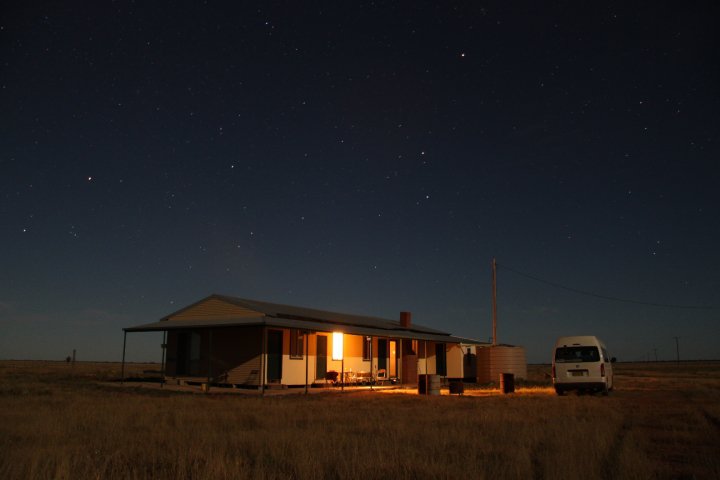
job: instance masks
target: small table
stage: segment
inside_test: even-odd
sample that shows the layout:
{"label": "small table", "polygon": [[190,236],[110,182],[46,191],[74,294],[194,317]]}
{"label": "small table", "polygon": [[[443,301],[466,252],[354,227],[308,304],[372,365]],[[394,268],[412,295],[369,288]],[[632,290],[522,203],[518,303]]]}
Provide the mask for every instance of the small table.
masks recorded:
{"label": "small table", "polygon": [[346,385],[349,384],[354,384],[358,381],[357,380],[356,372],[350,371],[346,372],[344,372],[344,382]]}

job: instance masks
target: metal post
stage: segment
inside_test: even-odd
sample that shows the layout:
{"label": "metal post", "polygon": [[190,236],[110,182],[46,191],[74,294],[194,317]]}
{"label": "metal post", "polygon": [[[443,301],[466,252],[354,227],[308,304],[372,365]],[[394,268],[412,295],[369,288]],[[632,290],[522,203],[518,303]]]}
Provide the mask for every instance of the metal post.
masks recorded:
{"label": "metal post", "polygon": [[373,384],[374,380],[373,371],[373,360],[372,341],[372,337],[368,335],[367,340],[369,343],[369,347],[370,369],[370,390],[373,391]]}
{"label": "metal post", "polygon": [[125,363],[126,343],[126,339],[127,333],[128,332],[124,331],[123,350],[122,354],[121,375],[121,384],[124,384],[124,377]]}
{"label": "metal post", "polygon": [[679,367],[680,360],[679,347],[679,337],[675,336],[674,338],[676,343],[676,362]]}
{"label": "metal post", "polygon": [[165,379],[165,367],[166,351],[167,331],[163,331],[163,341],[161,345],[162,355],[161,360],[160,381],[160,385],[162,389],[164,387]]}
{"label": "metal post", "polygon": [[495,345],[497,344],[497,275],[496,260],[494,257],[492,260],[492,344]]}
{"label": "metal post", "polygon": [[344,375],[344,341],[343,343],[343,356],[341,362],[341,391],[344,391],[345,378]]}
{"label": "metal post", "polygon": [[309,343],[308,339],[309,335],[308,331],[304,332],[305,340],[305,351],[304,351],[306,363],[305,361],[305,394],[309,393],[308,392],[308,360],[309,354],[308,347]]}
{"label": "metal post", "polygon": [[425,371],[425,395],[429,395],[428,388],[428,374],[429,376],[428,367],[428,363],[427,358],[428,354],[427,341],[426,339],[424,342],[424,349]]}
{"label": "metal post", "polygon": [[[402,359],[404,354],[403,347],[403,340],[399,339],[396,344],[396,373],[399,380],[400,386],[404,383],[403,381],[404,377],[402,365]],[[397,361],[398,357],[401,358],[399,362]]]}
{"label": "metal post", "polygon": [[206,393],[209,392],[212,375],[212,330],[210,328],[208,338],[208,365],[207,382],[207,386]]}
{"label": "metal post", "polygon": [[261,359],[260,385],[261,395],[264,396],[265,390],[265,376],[266,360],[265,358],[266,354],[267,332],[266,327],[263,327],[262,334]]}

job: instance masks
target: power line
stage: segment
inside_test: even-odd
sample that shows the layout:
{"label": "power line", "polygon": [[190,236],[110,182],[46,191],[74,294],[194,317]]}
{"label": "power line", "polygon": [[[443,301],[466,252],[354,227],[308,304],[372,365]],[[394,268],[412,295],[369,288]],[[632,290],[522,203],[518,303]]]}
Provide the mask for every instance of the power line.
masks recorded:
{"label": "power line", "polygon": [[680,309],[712,310],[716,308],[712,306],[692,305],[686,305],[668,304],[651,302],[647,302],[617,297],[598,294],[566,286],[553,282],[528,274],[522,272],[508,266],[497,263],[497,266],[521,276],[549,285],[575,293],[602,299],[607,300],[634,304],[659,307]]}

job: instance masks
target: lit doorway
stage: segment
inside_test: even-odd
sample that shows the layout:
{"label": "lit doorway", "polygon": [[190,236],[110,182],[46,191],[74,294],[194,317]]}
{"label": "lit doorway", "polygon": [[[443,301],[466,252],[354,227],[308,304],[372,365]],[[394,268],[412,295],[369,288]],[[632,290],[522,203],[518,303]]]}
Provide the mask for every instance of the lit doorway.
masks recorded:
{"label": "lit doorway", "polygon": [[282,378],[282,348],[283,332],[275,330],[268,331],[267,344],[267,383],[280,383]]}
{"label": "lit doorway", "polygon": [[389,340],[389,378],[395,378],[398,376],[397,367],[397,341],[393,340]]}

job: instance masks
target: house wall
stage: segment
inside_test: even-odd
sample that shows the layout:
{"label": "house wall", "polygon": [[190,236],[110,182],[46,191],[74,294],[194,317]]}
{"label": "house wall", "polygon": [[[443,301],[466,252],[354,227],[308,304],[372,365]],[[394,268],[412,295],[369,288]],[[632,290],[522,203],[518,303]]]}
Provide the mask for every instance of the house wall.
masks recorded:
{"label": "house wall", "polygon": [[[203,337],[208,331],[199,329],[193,330],[169,330],[166,342],[166,365],[165,369],[166,375],[171,377],[178,376],[188,377],[195,376],[207,376],[207,349],[202,347],[206,342]],[[199,357],[194,360],[191,365],[189,361],[184,372],[179,372],[178,360],[182,356],[179,350],[179,339],[182,333],[188,335],[197,334],[200,338],[200,342]],[[185,354],[186,360],[189,360],[189,355]]]}
{"label": "house wall", "polygon": [[436,361],[435,355],[430,355],[427,359],[427,365],[425,358],[422,357],[418,358],[418,374],[425,374],[427,373],[432,374],[436,374]]}
{"label": "house wall", "polygon": [[262,317],[262,313],[229,303],[216,298],[211,298],[187,308],[169,317],[169,320],[196,320],[203,319],[212,320],[233,318]]}
{"label": "house wall", "polygon": [[[263,327],[233,327],[212,329],[212,378],[221,383],[244,385],[259,385],[262,374],[262,349]],[[282,374],[281,383],[285,385],[305,385],[307,369],[307,383],[325,383],[325,377],[317,378],[317,336],[327,336],[327,370],[341,372],[343,362],[332,359],[333,337],[331,333],[310,333],[307,342],[303,341],[303,358],[290,358],[290,329],[277,328],[282,334]],[[208,352],[210,348],[210,329],[197,329],[196,333],[200,336],[200,354],[193,371],[177,375],[177,355],[179,330],[168,331],[166,365],[166,376],[171,377],[196,377],[200,379],[208,376]],[[363,360],[363,348],[364,336],[346,334],[344,337],[344,372],[378,372],[378,337],[372,337],[372,360]],[[398,376],[406,383],[416,383],[418,374],[425,374],[426,362],[424,358],[424,341],[417,342],[397,340],[397,348],[402,355],[398,362]],[[447,358],[448,378],[462,378],[462,350],[456,345],[447,345]],[[433,375],[436,371],[435,342],[427,342],[428,351],[427,370]]]}
{"label": "house wall", "polygon": [[[418,341],[418,374],[436,374],[435,342],[429,341],[428,342],[422,341]],[[425,346],[426,342],[428,351],[427,363],[425,357]]]}
{"label": "house wall", "polygon": [[[356,372],[369,372],[372,364],[372,360],[363,360],[363,346],[364,336],[354,335],[344,335],[344,368],[345,372],[353,371]],[[329,360],[328,365],[333,365],[332,369],[341,372],[342,362],[338,361]],[[331,356],[332,348],[330,344],[332,343],[332,336],[330,336],[329,349],[330,358]],[[373,353],[373,357],[378,356],[374,346]]]}
{"label": "house wall", "polygon": [[193,371],[178,375],[177,371],[178,343],[180,331],[172,330],[168,332],[167,342],[166,375],[170,377],[180,376],[185,377],[208,377],[208,354],[211,348],[212,365],[210,366],[212,378],[221,383],[252,385],[259,385],[261,363],[262,327],[227,327],[213,330],[211,346],[210,329],[204,329],[195,330],[200,336],[200,354],[196,367]]}
{"label": "house wall", "polygon": [[[343,335],[343,354],[345,372],[369,372],[370,368],[373,363],[371,360],[363,360],[362,355],[362,348],[363,336],[359,335]],[[332,360],[333,338],[332,334],[319,334],[328,336],[328,348],[327,367],[328,371],[333,370],[339,373],[343,370],[343,360]],[[373,338],[373,358],[377,358],[376,350],[377,348],[377,341]],[[315,372],[315,352],[313,347],[312,358],[309,360]],[[324,382],[325,378],[318,378],[318,382]]]}
{"label": "house wall", "polygon": [[[290,329],[283,329],[282,368],[282,374],[281,383],[287,385],[305,385],[306,360],[307,352],[303,351],[303,356],[300,358],[290,358]],[[314,356],[307,358],[308,382],[312,384],[312,379],[314,371]],[[310,343],[314,343],[311,334]],[[303,350],[305,347],[305,341],[303,341]]]}
{"label": "house wall", "polygon": [[212,337],[213,377],[224,383],[246,385],[259,385],[260,381],[262,333],[261,327],[239,328],[216,330]]}
{"label": "house wall", "polygon": [[[324,383],[326,378],[316,378],[317,342],[317,336],[327,336],[327,370],[341,372],[343,368],[343,361],[332,359],[333,337],[331,333],[314,333],[309,335],[308,350],[301,359],[290,358],[290,329],[284,329],[283,334],[283,359],[282,384],[289,385],[304,385],[306,368],[308,372],[308,383]],[[377,338],[372,338],[372,360],[363,360],[363,348],[364,336],[347,334],[343,336],[344,358],[344,372],[364,372],[377,371]]]}

